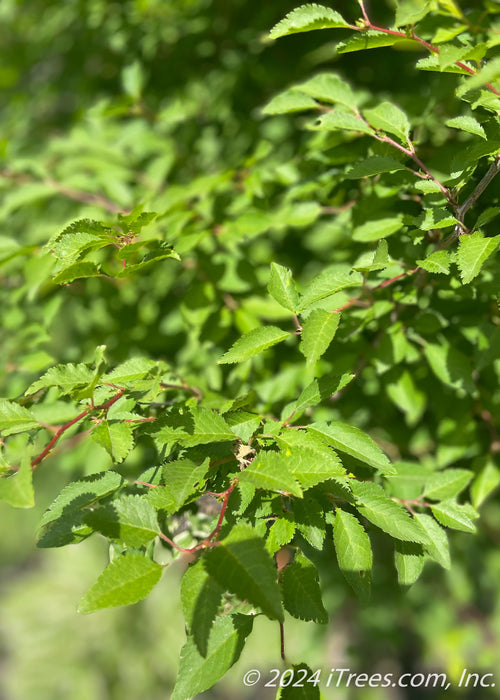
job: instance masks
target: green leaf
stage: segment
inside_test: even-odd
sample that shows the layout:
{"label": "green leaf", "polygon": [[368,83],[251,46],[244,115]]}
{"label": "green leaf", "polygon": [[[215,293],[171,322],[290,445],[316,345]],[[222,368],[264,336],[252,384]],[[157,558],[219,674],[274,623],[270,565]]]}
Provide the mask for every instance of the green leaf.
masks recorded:
{"label": "green leaf", "polygon": [[136,101],[140,99],[144,85],[145,77],[140,63],[137,60],[123,68],[121,77],[124,91]]}
{"label": "green leaf", "polygon": [[487,139],[484,129],[478,121],[474,118],[470,116],[461,116],[447,120],[445,123],[449,127],[458,129],[472,134],[477,135],[484,139]]}
{"label": "green leaf", "polygon": [[440,503],[431,505],[431,509],[436,519],[443,525],[450,528],[466,532],[476,532],[476,528],[472,520],[479,516],[469,504],[461,505],[451,499]]}
{"label": "green leaf", "polygon": [[34,415],[26,408],[14,402],[2,399],[0,402],[0,432],[5,436],[28,431],[37,428],[41,428]]}
{"label": "green leaf", "polygon": [[[326,444],[318,440],[317,445],[312,441],[304,446],[299,445],[283,450],[286,456],[288,461],[290,471],[305,491],[315,485],[330,479],[342,478],[345,474],[345,470],[335,452]],[[305,434],[304,438],[313,438],[313,436]]]}
{"label": "green leaf", "polygon": [[235,342],[231,349],[222,356],[218,361],[219,364],[223,364],[240,363],[256,355],[272,346],[285,340],[290,337],[290,333],[273,326],[255,328],[247,333]]}
{"label": "green leaf", "polygon": [[322,309],[314,309],[303,323],[303,327],[299,349],[306,358],[308,364],[315,364],[328,348],[336,333],[340,320],[340,313],[331,313]]}
{"label": "green leaf", "polygon": [[350,27],[349,25],[342,17],[339,13],[327,7],[315,4],[306,4],[295,9],[286,15],[287,16],[272,28],[269,34],[270,39],[275,39],[295,33],[305,32],[318,29]]}
{"label": "green leaf", "polygon": [[306,408],[316,406],[327,398],[340,391],[354,379],[354,374],[345,373],[341,375],[329,374],[319,379],[314,379],[301,393],[296,401],[287,407],[287,417],[292,412],[302,411]]}
{"label": "green leaf", "polygon": [[284,114],[306,110],[319,108],[318,103],[313,99],[307,95],[295,89],[290,89],[273,97],[262,109],[262,114],[267,115],[271,115]]}
{"label": "green leaf", "polygon": [[330,103],[338,103],[343,104],[356,112],[358,99],[354,94],[349,84],[345,82],[337,75],[333,73],[321,73],[303,83],[297,84],[293,88],[315,99]]}
{"label": "green leaf", "polygon": [[3,501],[16,508],[32,508],[35,504],[34,492],[32,480],[32,470],[29,457],[27,454],[23,459],[19,470],[11,476],[4,476],[0,477],[0,501]]}
{"label": "green leaf", "polygon": [[224,590],[207,572],[201,559],[188,568],[182,579],[181,588],[181,602],[188,632],[192,637],[200,654],[206,657],[208,652],[208,643],[211,629],[221,603]]}
{"label": "green leaf", "polygon": [[186,446],[193,446],[212,443],[234,441],[234,433],[230,428],[222,416],[215,411],[207,408],[194,407],[190,410],[194,420],[192,437],[186,436],[182,438],[182,444]]}
{"label": "green leaf", "polygon": [[96,264],[91,262],[77,262],[70,265],[54,276],[52,281],[56,284],[67,284],[77,279],[101,276],[101,272]]}
{"label": "green leaf", "polygon": [[416,513],[414,517],[419,523],[428,536],[428,541],[424,546],[425,551],[429,556],[443,567],[449,570],[451,565],[448,539],[447,534],[434,518],[426,514]]}
{"label": "green leaf", "polygon": [[457,88],[456,93],[458,97],[461,97],[472,90],[492,82],[500,77],[500,57],[496,57],[483,64],[483,67],[476,73],[468,78]]}
{"label": "green leaf", "polygon": [[213,686],[240,657],[246,638],[252,630],[254,617],[237,614],[218,617],[215,622],[208,641],[206,655],[201,655],[193,637],[189,636],[181,651],[180,663],[177,677],[171,700],[189,700]]}
{"label": "green leaf", "polygon": [[148,543],[158,535],[159,529],[156,513],[152,505],[145,499],[138,495],[126,495],[106,505],[89,512],[85,515],[84,522],[110,539],[122,542],[128,546],[136,548]]}
{"label": "green leaf", "polygon": [[271,619],[283,620],[283,615],[280,592],[277,579],[277,569],[265,547],[265,543],[250,525],[244,523],[240,523],[234,526],[229,536],[219,542],[218,546],[206,553],[204,561],[207,570],[212,577],[226,590],[237,595],[241,600],[245,600],[261,609]]}
{"label": "green leaf", "polygon": [[96,221],[88,219],[82,219],[73,222],[61,232],[52,238],[46,245],[46,249],[52,253],[66,266],[73,264],[82,254],[110,245],[113,241],[111,229]]}
{"label": "green leaf", "polygon": [[25,393],[26,396],[31,395],[44,388],[55,386],[59,388],[62,395],[70,394],[77,389],[81,389],[90,385],[94,377],[94,372],[85,364],[80,363],[76,365],[69,362],[69,364],[63,364],[52,367],[29,387]]}
{"label": "green leaf", "polygon": [[434,55],[420,59],[416,64],[416,69],[434,72],[454,73],[464,75],[469,75],[468,71],[464,68],[453,64],[451,64],[444,68],[440,65],[438,56]]}
{"label": "green leaf", "polygon": [[350,268],[344,265],[334,265],[324,270],[311,280],[306,290],[301,296],[298,311],[302,312],[317,301],[328,297],[344,289],[354,287],[358,287],[362,285],[363,279],[362,275],[356,272],[352,272]]}
{"label": "green leaf", "polygon": [[369,156],[369,157],[356,163],[346,171],[345,176],[349,179],[358,179],[375,175],[387,172],[393,172],[407,169],[405,165],[398,161],[394,158],[386,156]]}
{"label": "green leaf", "polygon": [[93,429],[90,434],[92,439],[98,444],[105,448],[115,462],[120,463],[125,459],[132,449],[134,445],[133,430],[133,426],[127,423],[104,420]]}
{"label": "green leaf", "polygon": [[407,116],[404,111],[395,105],[389,102],[383,102],[373,108],[364,110],[363,115],[370,125],[374,128],[394,135],[404,143],[408,142],[410,130],[410,124]]}
{"label": "green leaf", "polygon": [[295,525],[293,520],[277,517],[269,529],[266,540],[266,548],[271,556],[281,549],[285,545],[289,543],[293,539],[295,532]]}
{"label": "green leaf", "polygon": [[412,426],[418,424],[425,410],[427,403],[427,398],[425,394],[419,390],[413,379],[411,373],[405,370],[400,375],[396,380],[387,384],[386,387],[387,394],[391,400],[399,409],[405,413],[407,424]]}
{"label": "green leaf", "polygon": [[338,131],[353,131],[373,135],[373,129],[364,121],[360,117],[337,108],[333,111],[328,112],[314,122],[310,128],[315,130]]}
{"label": "green leaf", "polygon": [[270,491],[287,492],[299,498],[303,495],[302,490],[297,480],[289,470],[288,465],[288,461],[285,456],[279,453],[270,451],[261,451],[258,455],[245,469],[240,475],[239,480],[242,483],[248,482],[259,488],[265,489]]}
{"label": "green leaf", "polygon": [[290,270],[273,262],[271,265],[271,272],[268,287],[269,292],[278,303],[285,308],[295,313],[299,300],[298,293]]}
{"label": "green leaf", "polygon": [[335,516],[333,532],[335,549],[339,566],[343,571],[367,571],[372,569],[372,552],[370,540],[362,525],[356,517],[350,513],[338,507],[335,512]]}
{"label": "green leaf", "polygon": [[500,235],[489,238],[485,238],[479,230],[469,235],[464,235],[460,236],[456,259],[460,274],[463,284],[468,284],[478,275],[484,263],[496,250],[500,242]]}
{"label": "green leaf", "polygon": [[102,377],[102,381],[118,385],[122,385],[133,384],[137,381],[143,379],[154,372],[158,367],[158,362],[140,357],[135,357],[120,364],[111,371]]}
{"label": "green leaf", "polygon": [[464,390],[469,393],[473,393],[475,389],[475,385],[472,377],[472,368],[469,359],[461,352],[447,343],[440,344],[432,343],[427,343],[424,348],[424,353],[434,374],[446,385],[456,389]]}
{"label": "green leaf", "polygon": [[165,484],[149,490],[146,497],[149,503],[156,509],[161,509],[173,514],[189,501],[198,496],[200,490],[204,483],[204,478],[209,467],[210,460],[208,456],[200,466],[188,458],[167,462],[163,468],[163,478]]}
{"label": "green leaf", "polygon": [[79,603],[78,612],[84,614],[90,613],[104,608],[121,606],[136,603],[147,596],[160,579],[163,567],[148,558],[136,553],[126,553],[119,556],[107,566],[94,585],[88,590]]}
{"label": "green leaf", "polygon": [[[294,677],[292,682],[279,688],[276,700],[322,700],[323,697],[318,686],[320,673],[318,669],[314,671],[305,663],[293,664]],[[287,668],[287,675],[284,680],[288,680]]]}
{"label": "green leaf", "polygon": [[386,495],[383,489],[373,482],[361,482],[353,479],[350,484],[356,500],[356,507],[360,514],[367,518],[372,523],[394,538],[401,540],[425,544],[428,540],[426,533],[420,526],[418,522],[411,518],[406,509]]}
{"label": "green leaf", "polygon": [[283,601],[285,609],[294,617],[301,620],[307,620],[324,624],[328,623],[328,615],[323,605],[316,567],[303,556],[298,555],[293,562],[283,570],[281,577],[281,586],[283,594]]}
{"label": "green leaf", "polygon": [[395,27],[399,27],[413,25],[422,20],[431,10],[429,2],[415,2],[415,0],[398,0],[397,5],[395,21]]}
{"label": "green leaf", "polygon": [[345,42],[340,42],[337,46],[336,50],[338,54],[342,54],[350,52],[361,51],[374,48],[385,47],[392,46],[399,43],[407,41],[406,37],[400,37],[383,32],[379,32],[374,30],[368,30],[356,34]]}
{"label": "green leaf", "polygon": [[424,497],[436,500],[444,500],[452,498],[458,495],[470,482],[474,476],[473,472],[462,469],[447,469],[443,471],[434,473],[427,481],[424,492]]}
{"label": "green leaf", "polygon": [[371,220],[364,223],[354,229],[352,236],[353,240],[361,242],[369,242],[385,238],[400,230],[403,226],[403,215],[396,215],[398,216]]}
{"label": "green leaf", "polygon": [[423,570],[425,562],[425,556],[422,545],[412,542],[401,542],[395,541],[395,562],[398,578],[398,583],[403,586],[411,586],[419,577]]}
{"label": "green leaf", "polygon": [[416,261],[421,268],[432,273],[445,274],[449,274],[449,271],[451,260],[449,251],[444,250],[440,250],[432,253],[427,257],[425,259]]}
{"label": "green leaf", "polygon": [[500,470],[493,461],[489,459],[473,481],[471,488],[471,493],[473,506],[477,509],[493,491],[497,488],[500,483]]}
{"label": "green leaf", "polygon": [[387,457],[369,435],[365,433],[358,428],[338,421],[314,423],[308,427],[308,431],[325,436],[333,447],[352,456],[385,474],[395,474],[394,468]]}

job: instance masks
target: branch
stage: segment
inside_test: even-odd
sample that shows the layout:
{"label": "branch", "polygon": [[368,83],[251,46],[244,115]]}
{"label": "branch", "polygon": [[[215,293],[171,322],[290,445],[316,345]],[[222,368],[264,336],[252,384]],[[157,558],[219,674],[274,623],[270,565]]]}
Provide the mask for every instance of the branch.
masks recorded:
{"label": "branch", "polygon": [[497,155],[494,161],[474,190],[465,201],[457,210],[457,219],[462,223],[463,223],[466,212],[473,206],[500,170],[500,155]]}

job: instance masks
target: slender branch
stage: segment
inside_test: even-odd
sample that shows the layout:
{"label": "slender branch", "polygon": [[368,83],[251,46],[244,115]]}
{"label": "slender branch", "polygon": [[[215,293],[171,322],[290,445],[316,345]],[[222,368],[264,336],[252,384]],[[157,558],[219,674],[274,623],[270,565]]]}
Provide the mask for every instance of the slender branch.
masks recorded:
{"label": "slender branch", "polygon": [[124,393],[125,389],[120,389],[116,395],[106,402],[97,406],[92,406],[86,409],[77,416],[59,428],[53,437],[39,455],[32,460],[31,465],[32,469],[36,468],[50,452],[63,434],[72,426],[93,412],[99,410],[108,410]]}
{"label": "slender branch", "polygon": [[[393,284],[399,280],[407,277],[417,272],[421,268],[417,267],[402,273],[373,287],[368,289],[369,293],[373,293],[375,291],[379,289],[384,288]],[[363,301],[363,296],[359,296],[351,299],[340,307],[334,310],[332,313],[339,313],[352,306],[358,304]]]}
{"label": "slender branch", "polygon": [[497,156],[492,164],[486,173],[476,187],[463,204],[458,207],[457,212],[457,219],[463,223],[466,212],[473,206],[500,170],[500,156]]}
{"label": "slender branch", "polygon": [[187,391],[193,394],[200,401],[203,397],[203,392],[196,387],[188,385],[185,381],[180,384],[168,383],[161,382],[160,386],[165,389],[179,389]]}

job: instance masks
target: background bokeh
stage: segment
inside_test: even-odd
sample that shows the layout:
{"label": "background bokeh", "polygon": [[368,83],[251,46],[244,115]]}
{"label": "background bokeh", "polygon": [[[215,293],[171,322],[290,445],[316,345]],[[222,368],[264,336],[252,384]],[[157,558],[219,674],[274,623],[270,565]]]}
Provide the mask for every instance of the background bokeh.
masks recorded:
{"label": "background bokeh", "polygon": [[[180,229],[193,214],[180,204],[191,192],[195,221],[223,221],[227,211],[235,218],[264,190],[267,203],[285,201],[289,189],[307,191],[308,181],[336,165],[318,153],[296,160],[306,138],[292,118],[263,119],[258,109],[277,91],[320,70],[333,69],[356,85],[421,110],[430,132],[428,151],[440,147],[442,114],[432,112],[435,104],[453,100],[453,85],[443,77],[415,73],[412,52],[382,49],[368,53],[337,56],[329,32],[304,34],[271,44],[261,41],[265,32],[296,4],[290,1],[218,0],[3,0],[0,6],[0,195],[0,259],[8,260],[1,298],[1,395],[16,398],[38,374],[53,363],[92,359],[95,346],[106,343],[111,364],[135,353],[182,359],[203,372],[208,363],[200,347],[225,335],[225,328],[210,327],[213,300],[204,284],[193,285],[170,263],[129,284],[103,286],[100,279],[72,285],[66,295],[55,294],[42,269],[52,264],[39,247],[68,222],[85,216],[103,219],[116,206],[125,210],[142,201],[155,211],[173,210],[168,226]],[[170,696],[184,633],[178,593],[179,572],[174,565],[148,599],[130,608],[106,611],[86,617],[76,615],[76,604],[108,561],[105,540],[91,539],[76,547],[52,550],[35,549],[37,519],[75,470],[83,474],[107,467],[107,457],[100,448],[75,446],[61,452],[37,474],[37,507],[31,511],[15,511],[0,503],[0,700],[84,700],[159,700]],[[497,594],[500,575],[500,510],[495,496],[482,507],[478,536],[451,535],[453,567],[449,573],[430,563],[419,582],[407,592],[396,588],[390,554],[380,542],[371,602],[361,605],[347,589],[338,571],[328,569],[326,556],[321,576],[331,620],[327,627],[287,620],[288,656],[320,669],[347,667],[363,673],[446,671],[456,681],[464,669],[485,673],[497,670],[500,645],[500,607]],[[276,224],[271,237],[254,241],[251,260],[266,264],[274,257],[309,277],[314,268],[308,260],[329,261],[331,243],[338,244],[337,260],[343,259],[340,232],[325,240],[324,227],[316,225],[307,241],[301,236],[311,214],[305,206]],[[279,643],[277,626],[260,618],[239,662],[216,688],[202,696],[216,700],[274,697],[271,691],[245,689],[240,682],[245,669],[279,667]],[[225,293],[243,293],[259,273],[240,250],[234,252],[238,276],[223,268]],[[326,697],[376,699],[421,698],[422,690],[350,690],[323,691]],[[252,327],[252,314],[257,312],[258,301],[238,313],[232,338]],[[367,373],[365,412],[377,411],[376,378]],[[500,676],[497,689],[460,692],[450,688],[447,697],[500,697]],[[390,22],[393,9],[388,0],[370,4],[378,22]],[[357,2],[341,0],[331,4],[352,21],[358,17]],[[261,391],[279,397],[279,380],[269,375]],[[258,233],[261,219],[239,220],[243,233]],[[460,405],[451,394],[445,412],[460,416]],[[218,257],[209,249],[198,254],[210,259],[216,277]],[[243,193],[232,188],[238,177],[245,180]],[[416,452],[426,438],[414,430]],[[355,395],[345,409],[352,415],[357,411]],[[5,239],[15,236],[20,248],[11,249]],[[80,196],[82,192],[99,194],[100,202]],[[205,315],[198,308],[202,297],[207,294]],[[441,697],[441,691],[428,690],[426,697]],[[463,426],[464,453],[467,445],[467,426]]]}

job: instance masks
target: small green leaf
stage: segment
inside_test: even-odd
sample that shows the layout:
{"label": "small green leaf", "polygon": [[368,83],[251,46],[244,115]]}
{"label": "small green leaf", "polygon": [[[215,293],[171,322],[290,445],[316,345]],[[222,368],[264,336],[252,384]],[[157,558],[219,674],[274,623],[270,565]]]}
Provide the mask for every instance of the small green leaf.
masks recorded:
{"label": "small green leaf", "polygon": [[440,250],[432,253],[426,258],[422,260],[417,260],[417,264],[423,269],[432,273],[445,274],[449,274],[451,261],[450,255],[449,251],[444,250]]}
{"label": "small green leaf", "polygon": [[273,326],[255,328],[247,333],[235,342],[231,349],[227,352],[219,359],[218,364],[224,364],[239,363],[251,358],[272,346],[285,340],[290,337],[290,333]]}
{"label": "small green leaf", "polygon": [[398,0],[397,5],[395,21],[395,27],[399,27],[413,25],[422,20],[431,10],[429,2],[415,3],[414,0]]}
{"label": "small green leaf", "polygon": [[118,385],[122,385],[131,384],[150,375],[159,365],[155,361],[140,357],[135,357],[120,364],[111,371],[102,377],[102,381]]}
{"label": "small green leaf", "polygon": [[193,637],[189,636],[181,651],[180,663],[177,677],[171,700],[190,700],[214,685],[239,658],[245,643],[246,638],[252,630],[254,616],[247,616],[238,614],[218,617],[215,622],[209,636],[206,655],[201,655]]}
{"label": "small green leaf", "polygon": [[500,484],[500,470],[492,460],[489,459],[476,477],[471,487],[471,495],[474,508],[478,508],[485,500]]}
{"label": "small green leaf", "polygon": [[466,532],[476,532],[476,528],[472,520],[479,516],[469,504],[461,505],[451,499],[440,503],[431,505],[431,509],[436,519],[443,525],[450,528]]}
{"label": "small green leaf", "polygon": [[147,596],[160,579],[162,571],[162,567],[150,559],[135,553],[126,553],[119,556],[107,566],[94,585],[88,590],[79,603],[78,612],[84,614],[90,613],[104,608],[121,606],[136,603]]}
{"label": "small green leaf", "polygon": [[464,235],[460,236],[456,259],[463,284],[468,284],[478,275],[484,263],[496,250],[500,242],[500,235],[489,238],[485,238],[480,230],[468,235]]}
{"label": "small green leaf", "polygon": [[32,395],[42,389],[53,386],[57,386],[60,390],[62,395],[69,394],[77,389],[79,390],[89,386],[94,378],[94,373],[86,364],[80,363],[76,365],[69,362],[69,364],[63,364],[52,367],[29,387],[25,393],[26,396]]}
{"label": "small green leaf", "polygon": [[319,108],[318,103],[313,99],[307,95],[295,89],[290,89],[273,97],[262,109],[262,114],[267,115],[274,115],[283,114]]}
{"label": "small green leaf", "polygon": [[305,82],[294,86],[295,89],[318,100],[330,103],[338,103],[343,104],[351,109],[356,110],[357,108],[358,99],[354,94],[349,84],[345,82],[337,75],[333,73],[323,73],[317,75]]}
{"label": "small green leaf", "polygon": [[308,428],[308,431],[325,436],[333,447],[354,457],[385,474],[394,474],[395,470],[386,456],[370,436],[365,433],[358,428],[338,421],[333,421],[329,423],[325,422],[311,424]]}
{"label": "small green leaf", "polygon": [[2,399],[0,402],[0,432],[5,436],[28,431],[37,428],[41,428],[34,415],[26,408],[12,401]]}
{"label": "small green leaf", "polygon": [[284,267],[275,263],[271,263],[271,272],[268,287],[269,292],[280,305],[289,310],[295,313],[299,299],[297,291],[293,280],[291,271]]}
{"label": "small green leaf", "polygon": [[122,542],[128,546],[137,548],[153,540],[159,534],[159,527],[155,510],[147,500],[138,495],[126,495],[108,504],[87,513],[84,519],[87,524],[110,539]]}
{"label": "small green leaf", "polygon": [[338,54],[342,54],[350,52],[361,51],[374,48],[392,46],[399,43],[407,41],[406,37],[401,37],[386,33],[373,30],[368,30],[356,34],[345,42],[340,42],[337,46],[336,50]]}
{"label": "small green leaf", "polygon": [[316,567],[303,556],[297,555],[293,563],[283,570],[281,578],[281,586],[283,593],[283,600],[285,608],[292,616],[298,619],[312,621],[324,624],[328,623],[328,615],[323,605]]}
{"label": "small green leaf", "polygon": [[419,523],[428,536],[428,542],[424,544],[424,549],[428,555],[446,569],[450,569],[451,565],[448,539],[447,534],[431,515],[416,513],[415,518]]}
{"label": "small green leaf", "polygon": [[335,512],[334,531],[334,543],[338,562],[341,569],[345,571],[369,571],[372,567],[372,552],[370,540],[362,525],[356,517],[350,513],[338,507]]}
{"label": "small green leaf", "polygon": [[446,469],[446,470],[434,473],[427,481],[424,492],[425,497],[435,500],[444,500],[452,498],[458,495],[470,482],[474,476],[473,472],[462,469]]}
{"label": "small green leaf", "polygon": [[328,112],[318,119],[315,122],[310,128],[315,130],[338,131],[352,131],[373,135],[373,129],[364,121],[359,117],[350,112],[346,112],[338,108],[333,111]]}
{"label": "small green leaf", "polygon": [[403,218],[401,214],[396,216],[378,219],[373,219],[362,224],[354,229],[352,236],[353,240],[361,242],[369,242],[379,240],[387,237],[400,230],[403,226]]}
{"label": "small green leaf", "polygon": [[105,420],[98,424],[91,432],[91,438],[97,443],[106,449],[115,462],[120,463],[125,459],[132,449],[134,444],[133,431],[133,426],[129,423],[109,421]]}
{"label": "small green leaf", "polygon": [[418,579],[423,570],[425,562],[425,556],[422,545],[412,542],[405,542],[395,541],[395,564],[397,572],[399,585],[410,586]]}
{"label": "small green leaf", "polygon": [[163,479],[165,484],[149,490],[146,497],[148,501],[154,508],[164,510],[172,514],[176,512],[184,505],[200,495],[199,491],[204,483],[204,478],[209,467],[209,457],[200,465],[187,458],[167,462],[163,468]]}
{"label": "small green leaf", "polygon": [[101,276],[101,272],[95,263],[89,262],[77,262],[66,267],[60,272],[53,277],[53,282],[56,284],[67,284],[77,279]]}
{"label": "small green leaf", "polygon": [[208,650],[208,642],[211,630],[219,608],[224,590],[207,572],[202,561],[199,560],[188,568],[182,579],[181,590],[181,600],[187,628],[193,639],[200,654],[206,657]]}
{"label": "small green leaf", "polygon": [[295,525],[293,520],[278,517],[271,526],[268,531],[266,542],[266,548],[270,555],[274,555],[278,551],[285,545],[291,541],[295,533]]}
{"label": "small green leaf", "polygon": [[334,265],[324,270],[311,280],[307,287],[306,291],[301,295],[298,311],[302,312],[315,302],[328,297],[346,288],[357,287],[361,286],[363,282],[363,278],[361,274],[357,272],[352,272],[348,266],[344,265]]}
{"label": "small green leaf", "polygon": [[320,29],[349,27],[349,25],[342,17],[339,13],[327,7],[315,4],[306,4],[295,9],[286,15],[286,17],[273,27],[269,34],[270,39],[275,39],[292,34]]}
{"label": "small green leaf", "polygon": [[4,476],[0,477],[0,501],[3,501],[16,508],[32,508],[35,504],[34,492],[32,480],[32,470],[29,457],[27,454],[23,459],[19,470],[11,476]]}
{"label": "small green leaf", "polygon": [[299,349],[306,358],[308,364],[315,364],[328,348],[336,333],[340,320],[340,313],[331,313],[322,309],[314,309],[303,323],[303,327]]}
{"label": "small green leaf", "polygon": [[407,116],[404,111],[395,105],[389,102],[383,102],[373,108],[364,110],[363,115],[370,125],[376,129],[395,135],[404,143],[408,142],[410,130],[410,124]]}
{"label": "small green leaf", "polygon": [[449,127],[458,129],[472,134],[477,135],[484,139],[487,139],[484,129],[478,121],[474,118],[470,116],[461,116],[447,120],[445,123]]}
{"label": "small green leaf", "polygon": [[387,172],[393,172],[407,169],[405,165],[398,161],[394,158],[386,156],[369,156],[369,157],[356,163],[346,171],[345,176],[349,179],[359,179]]}
{"label": "small green leaf", "polygon": [[265,543],[251,526],[245,523],[238,523],[232,530],[228,537],[220,541],[219,545],[206,553],[204,561],[207,570],[212,577],[226,590],[237,595],[241,600],[245,600],[258,607],[271,619],[283,620],[282,602],[277,579],[277,569],[265,547]]}
{"label": "small green leaf", "polygon": [[257,457],[246,467],[239,478],[240,483],[248,482],[252,484],[256,487],[272,491],[287,492],[299,498],[303,495],[302,490],[297,480],[289,470],[288,465],[288,460],[280,453],[269,451],[261,451]]}

